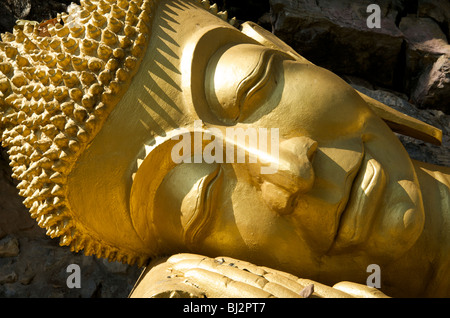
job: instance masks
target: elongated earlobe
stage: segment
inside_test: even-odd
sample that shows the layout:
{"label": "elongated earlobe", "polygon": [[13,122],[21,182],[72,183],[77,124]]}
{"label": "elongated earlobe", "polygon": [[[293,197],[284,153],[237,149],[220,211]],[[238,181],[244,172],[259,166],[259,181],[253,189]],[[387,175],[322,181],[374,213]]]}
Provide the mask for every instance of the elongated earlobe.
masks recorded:
{"label": "elongated earlobe", "polygon": [[[394,132],[418,139],[427,142],[438,145],[442,145],[442,131],[439,129],[421,121],[400,112],[358,91],[357,92],[364,100],[376,115],[383,119],[386,123]],[[242,32],[260,43],[268,47],[286,52],[299,62],[313,64],[304,58],[288,45],[275,36],[271,33],[256,24],[252,22],[246,22],[241,27]]]}

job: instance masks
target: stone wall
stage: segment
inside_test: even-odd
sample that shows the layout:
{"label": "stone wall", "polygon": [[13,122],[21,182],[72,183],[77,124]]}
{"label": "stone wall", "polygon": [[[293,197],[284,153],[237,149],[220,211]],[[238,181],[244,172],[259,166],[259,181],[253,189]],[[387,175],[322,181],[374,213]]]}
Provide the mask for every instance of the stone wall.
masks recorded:
{"label": "stone wall", "polygon": [[[92,257],[71,253],[68,248],[59,246],[57,240],[53,240],[46,236],[44,230],[38,227],[36,222],[29,216],[29,212],[22,204],[22,200],[15,187],[16,183],[10,176],[12,172],[8,164],[6,151],[2,150],[0,164],[0,297],[121,297],[127,297],[141,271],[136,267],[132,267],[119,263],[112,263]],[[68,289],[66,282],[72,272],[67,273],[67,267],[72,264],[80,265],[81,281],[81,289]]]}
{"label": "stone wall", "polygon": [[[438,0],[360,0],[356,1],[348,0],[270,0],[270,13],[264,18],[270,21],[272,31],[310,61],[334,72],[364,93],[394,108],[444,130],[444,145],[439,147],[405,137],[399,136],[406,148],[414,159],[442,165],[450,166],[450,49],[449,41],[450,2]],[[369,4],[377,4],[380,9],[380,28],[369,28],[367,21],[374,11],[368,10]]]}
{"label": "stone wall", "polygon": [[[412,158],[432,163],[450,166],[450,52],[449,48],[450,2],[440,0],[335,0],[222,0],[216,2],[221,10],[226,9],[241,21],[252,20],[272,31],[313,63],[327,68],[341,76],[356,88],[396,109],[441,128],[444,133],[444,145],[439,147],[405,137],[399,136]],[[58,242],[47,237],[31,218],[22,204],[13,180],[4,149],[0,157],[0,297],[126,297],[141,272],[138,268],[72,253],[66,248],[59,247]],[[0,33],[11,31],[15,20],[20,19],[41,21],[54,17],[65,9],[71,0],[0,0]],[[69,275],[65,270],[69,264],[78,264],[81,268],[81,289],[69,289],[65,283]],[[381,28],[367,28],[368,15],[367,8],[370,3],[379,4],[381,11]]]}
{"label": "stone wall", "polygon": [[[411,5],[412,1],[372,0],[347,1],[343,0],[319,0],[315,1],[301,0],[295,1],[271,0],[271,18],[274,33],[287,42],[307,59],[340,75],[351,75],[364,78],[373,84],[404,93],[417,107],[437,109],[450,113],[450,46],[448,42],[448,28],[450,16],[450,2],[446,1],[419,0],[415,6]],[[380,28],[368,28],[367,21],[372,11],[366,12],[370,3],[377,3],[381,11]]]}

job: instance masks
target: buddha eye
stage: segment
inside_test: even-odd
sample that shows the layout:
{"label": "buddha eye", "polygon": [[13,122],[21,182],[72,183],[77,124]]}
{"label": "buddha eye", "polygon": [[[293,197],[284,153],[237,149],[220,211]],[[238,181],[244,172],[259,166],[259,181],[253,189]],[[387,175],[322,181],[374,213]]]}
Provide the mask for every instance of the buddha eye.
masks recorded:
{"label": "buddha eye", "polygon": [[197,238],[201,235],[203,230],[214,214],[212,201],[217,201],[217,190],[221,184],[223,179],[223,175],[220,164],[219,166],[218,164],[214,171],[198,180],[184,198],[181,205],[181,223],[184,230],[183,236],[186,243],[191,244],[195,242]]}
{"label": "buddha eye", "polygon": [[264,51],[258,64],[254,71],[246,78],[241,82],[237,90],[237,105],[239,106],[240,114],[238,119],[243,120],[254,111],[256,107],[262,104],[269,96],[272,90],[277,83],[275,76],[272,71],[274,59],[276,55],[269,51]]}
{"label": "buddha eye", "polygon": [[277,73],[274,65],[279,58],[284,56],[279,52],[262,46],[250,44],[240,44],[227,48],[216,53],[211,59],[207,68],[207,74],[205,82],[206,97],[212,111],[220,120],[227,124],[234,124],[247,118],[267,101],[278,85]]}

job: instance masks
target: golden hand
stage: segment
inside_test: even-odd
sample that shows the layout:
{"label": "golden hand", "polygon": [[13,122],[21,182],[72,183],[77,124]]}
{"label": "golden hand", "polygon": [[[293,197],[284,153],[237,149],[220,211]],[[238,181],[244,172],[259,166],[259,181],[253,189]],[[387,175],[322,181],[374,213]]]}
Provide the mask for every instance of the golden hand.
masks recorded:
{"label": "golden hand", "polygon": [[256,265],[243,261],[227,257],[210,258],[205,256],[194,254],[177,254],[167,259],[154,262],[154,266],[144,273],[129,297],[136,298],[217,298],[305,298],[309,297],[318,298],[349,298],[353,297],[370,298],[383,298],[387,296],[378,290],[364,285],[347,282],[342,282],[330,287],[312,280],[299,278],[293,275],[266,267]]}

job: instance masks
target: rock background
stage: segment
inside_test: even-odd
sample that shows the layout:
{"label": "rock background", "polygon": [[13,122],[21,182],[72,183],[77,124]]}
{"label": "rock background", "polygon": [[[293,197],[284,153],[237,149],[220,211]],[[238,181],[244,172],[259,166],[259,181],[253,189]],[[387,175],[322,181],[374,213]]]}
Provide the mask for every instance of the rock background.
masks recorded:
{"label": "rock background", "polygon": [[[273,32],[312,62],[336,73],[358,90],[398,110],[429,123],[443,130],[445,142],[439,147],[402,136],[398,136],[413,159],[450,167],[450,47],[448,42],[450,37],[450,1],[444,0],[289,0],[217,0],[220,10],[228,10],[230,16],[235,16],[241,21],[254,21]],[[141,272],[138,268],[72,253],[66,248],[59,247],[58,242],[45,236],[45,232],[37,226],[23,206],[12,179],[6,152],[2,149],[0,159],[0,297],[126,297]],[[0,0],[0,33],[11,31],[16,19],[43,21],[54,17],[72,2],[79,3],[71,0]],[[81,268],[81,289],[69,289],[65,283],[70,273],[65,272],[69,264],[78,264]],[[381,10],[381,28],[369,28],[366,21],[373,12],[367,12],[367,6],[372,3],[378,4]]]}

